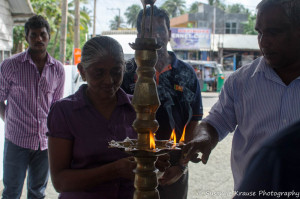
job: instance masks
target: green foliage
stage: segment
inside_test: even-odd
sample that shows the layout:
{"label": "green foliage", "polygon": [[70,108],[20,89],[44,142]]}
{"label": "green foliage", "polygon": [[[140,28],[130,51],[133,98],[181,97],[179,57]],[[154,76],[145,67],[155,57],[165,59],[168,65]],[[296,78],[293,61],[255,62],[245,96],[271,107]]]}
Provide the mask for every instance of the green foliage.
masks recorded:
{"label": "green foliage", "polygon": [[208,4],[212,6],[214,6],[214,5],[219,8],[223,10],[227,9],[226,8],[226,6],[222,1],[218,0],[208,0]]}
{"label": "green foliage", "polygon": [[165,10],[169,13],[169,17],[176,17],[181,15],[185,13],[186,12],[185,9],[186,9],[185,2],[186,4],[185,0],[167,0],[162,4],[161,8]]}
{"label": "green foliage", "polygon": [[127,8],[124,14],[126,16],[127,20],[127,24],[131,26],[131,28],[136,28],[136,22],[139,11],[142,9],[140,5],[136,4],[133,4],[133,5]]}
{"label": "green foliage", "polygon": [[18,52],[18,50],[19,46],[23,44],[25,41],[25,35],[24,26],[15,26],[13,29],[13,45],[12,54],[14,54]]}
{"label": "green foliage", "polygon": [[117,14],[112,21],[111,19],[110,22],[110,29],[113,30],[118,30],[120,28],[124,28],[124,22],[123,18],[118,16]]}
{"label": "green foliage", "polygon": [[249,20],[245,23],[244,24],[244,34],[257,35],[257,31],[255,30],[256,16],[256,15],[249,14],[248,19]]}
{"label": "green foliage", "polygon": [[[48,47],[48,51],[51,55],[57,59],[59,59],[59,46],[61,18],[61,1],[53,0],[30,0],[34,11],[36,14],[44,16],[47,20],[49,24],[51,29],[50,34],[50,41]],[[75,9],[74,4],[74,0],[68,2],[68,16],[67,34],[66,55],[66,59],[72,60],[72,53],[74,45],[74,18],[75,20],[74,11]],[[91,25],[90,14],[92,12],[85,7],[81,5],[80,12],[80,46],[82,47],[86,40],[86,36],[88,33],[88,29]],[[13,33],[14,41],[14,46],[13,53],[18,52],[16,48],[21,42],[22,44],[25,40],[24,26],[16,26]],[[81,4],[85,4],[88,3],[88,0],[80,0]]]}
{"label": "green foliage", "polygon": [[198,11],[198,6],[199,2],[197,1],[195,2],[191,5],[189,9],[189,13],[197,13]]}
{"label": "green foliage", "polygon": [[241,4],[234,4],[232,5],[228,5],[226,9],[227,12],[230,13],[239,13],[246,14],[250,14],[250,11],[247,9]]}

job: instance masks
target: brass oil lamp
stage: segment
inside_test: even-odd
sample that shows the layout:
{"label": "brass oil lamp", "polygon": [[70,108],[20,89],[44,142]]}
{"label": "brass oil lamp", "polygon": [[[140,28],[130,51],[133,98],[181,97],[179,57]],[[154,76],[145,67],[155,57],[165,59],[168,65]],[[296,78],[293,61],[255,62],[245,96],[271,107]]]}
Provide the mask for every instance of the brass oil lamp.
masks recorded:
{"label": "brass oil lamp", "polygon": [[[158,97],[156,84],[153,77],[154,77],[155,71],[154,67],[157,61],[157,51],[162,47],[157,44],[156,38],[145,38],[145,28],[146,8],[147,4],[151,6],[150,26],[150,35],[152,35],[153,6],[156,0],[141,0],[143,7],[143,12],[141,36],[140,38],[136,38],[135,43],[128,44],[135,50],[135,61],[137,65],[137,71],[138,79],[136,83],[133,97],[132,104],[136,112],[136,119],[133,124],[133,126],[138,135],[136,140],[126,138],[124,141],[111,141],[108,146],[122,149],[127,152],[134,155],[137,166],[135,172],[135,176],[134,187],[135,185],[134,199],[159,199],[159,193],[157,189],[158,184],[157,175],[157,170],[154,165],[159,155],[164,154],[172,150],[181,150],[176,143],[175,132],[172,133],[173,139],[171,140],[155,140],[154,135],[159,126],[155,116],[157,110],[160,105],[160,102]],[[184,133],[180,140],[183,144]]]}

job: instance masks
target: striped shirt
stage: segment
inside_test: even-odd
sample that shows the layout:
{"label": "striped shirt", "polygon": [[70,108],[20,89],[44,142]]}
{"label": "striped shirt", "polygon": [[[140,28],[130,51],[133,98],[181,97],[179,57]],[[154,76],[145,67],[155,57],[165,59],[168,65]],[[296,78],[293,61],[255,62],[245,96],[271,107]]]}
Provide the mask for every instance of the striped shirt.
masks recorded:
{"label": "striped shirt", "polygon": [[246,168],[252,155],[256,152],[265,140],[279,131],[300,119],[300,76],[288,85],[285,85],[280,78],[270,66],[269,67],[262,56],[251,63],[241,68],[228,77],[217,102],[212,108],[208,116],[203,121],[207,122],[217,129],[220,141],[230,132],[234,132],[231,156],[231,166],[234,179],[235,191],[240,184]]}
{"label": "striped shirt", "polygon": [[59,99],[63,96],[63,92],[65,76],[63,65],[58,61],[53,58],[47,53],[47,60],[41,75],[36,66],[32,60],[28,51],[26,51],[15,55],[3,61],[0,66],[0,102],[7,100],[7,104],[5,112],[5,138],[9,140],[13,143],[21,147],[36,150],[40,149],[43,150],[47,149],[47,138],[46,134],[47,130],[46,122],[49,109],[51,104]]}

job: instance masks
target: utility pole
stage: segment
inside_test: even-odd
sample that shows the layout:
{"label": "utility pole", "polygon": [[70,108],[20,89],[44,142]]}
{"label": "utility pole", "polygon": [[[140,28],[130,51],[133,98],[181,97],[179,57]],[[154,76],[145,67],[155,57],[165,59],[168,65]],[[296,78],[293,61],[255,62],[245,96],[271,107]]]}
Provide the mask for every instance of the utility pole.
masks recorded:
{"label": "utility pole", "polygon": [[212,50],[211,61],[215,60],[214,59],[214,53],[215,41],[214,43],[215,39],[215,35],[216,23],[216,2],[214,2],[213,17],[213,42],[212,47],[213,45]]}
{"label": "utility pole", "polygon": [[120,28],[121,20],[120,12],[120,8],[108,8],[108,10],[118,10],[118,17],[119,15],[118,22],[118,28],[117,26],[118,30]]}
{"label": "utility pole", "polygon": [[93,37],[97,36],[96,35],[96,0],[94,0],[94,13],[93,26]]}
{"label": "utility pole", "polygon": [[80,46],[80,28],[79,30],[80,22],[80,0],[75,0],[75,16],[74,33],[74,48],[79,48]]}
{"label": "utility pole", "polygon": [[65,62],[66,49],[66,45],[67,27],[67,20],[68,4],[67,0],[63,0],[62,3],[62,13],[61,26],[61,30],[60,47],[60,60],[62,63],[63,65]]}

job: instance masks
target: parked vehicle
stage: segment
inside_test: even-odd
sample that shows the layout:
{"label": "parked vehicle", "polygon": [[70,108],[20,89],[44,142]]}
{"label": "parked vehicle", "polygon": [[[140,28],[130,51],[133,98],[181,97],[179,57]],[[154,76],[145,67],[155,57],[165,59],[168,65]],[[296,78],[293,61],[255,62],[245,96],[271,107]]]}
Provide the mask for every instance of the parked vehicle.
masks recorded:
{"label": "parked vehicle", "polygon": [[198,78],[200,85],[202,91],[215,91],[220,92],[224,83],[224,81],[225,77],[222,69],[222,65],[214,61],[193,60],[182,60],[185,62],[189,64],[194,68]]}

